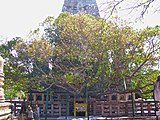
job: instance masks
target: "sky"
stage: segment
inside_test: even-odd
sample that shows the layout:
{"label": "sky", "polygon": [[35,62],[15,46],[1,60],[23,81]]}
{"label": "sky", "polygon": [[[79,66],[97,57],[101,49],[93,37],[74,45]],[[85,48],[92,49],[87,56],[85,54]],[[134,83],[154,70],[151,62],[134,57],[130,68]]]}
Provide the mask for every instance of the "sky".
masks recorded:
{"label": "sky", "polygon": [[[64,0],[0,0],[0,38],[10,39],[14,37],[26,37],[30,31],[35,29],[40,26],[39,25],[39,24],[44,21],[47,16],[52,16],[57,17],[61,12]],[[141,28],[148,25],[150,26],[154,26],[158,24],[160,25],[160,15],[158,14],[149,14],[151,15],[146,15],[145,19],[141,20],[143,21],[138,21],[134,26],[137,28]],[[97,0],[98,5],[100,6],[102,2],[104,2],[107,0]],[[125,19],[125,17],[127,16],[123,15],[123,19]]]}

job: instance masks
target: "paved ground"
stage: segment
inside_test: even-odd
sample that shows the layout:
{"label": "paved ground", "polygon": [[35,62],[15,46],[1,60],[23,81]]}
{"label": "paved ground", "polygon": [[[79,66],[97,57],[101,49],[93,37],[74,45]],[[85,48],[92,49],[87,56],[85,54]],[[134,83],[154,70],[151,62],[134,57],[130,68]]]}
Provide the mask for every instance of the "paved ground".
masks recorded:
{"label": "paved ground", "polygon": [[[141,117],[111,117],[113,118],[109,117],[97,117],[93,116],[95,117],[91,116],[90,115],[89,120],[159,120],[155,118],[157,117],[153,116],[151,117],[147,116]],[[69,116],[67,119],[68,120],[87,120],[89,119],[84,117],[80,117],[74,118],[73,116]],[[66,118],[67,117],[60,117],[56,118],[48,118],[48,120],[66,120]],[[41,118],[41,120],[45,120],[45,118]]]}
{"label": "paved ground", "polygon": [[[76,117],[76,118],[72,116],[67,117],[68,120],[88,120],[88,118],[84,117]],[[89,116],[89,120],[106,120],[106,117],[99,117],[93,116]],[[65,120],[67,118],[65,117],[61,117],[57,118],[57,120]]]}
{"label": "paved ground", "polygon": [[[156,117],[155,116],[149,117],[150,116],[138,117],[111,117],[113,118],[109,117],[101,117],[91,116],[90,115],[89,120],[156,120]],[[70,116],[69,118],[68,116],[68,120],[88,120],[88,118],[83,117],[79,117],[75,118]],[[66,120],[66,118],[64,117],[60,117],[56,119],[60,120]]]}
{"label": "paved ground", "polygon": [[[113,118],[109,117],[101,117],[91,116],[90,115],[89,120],[159,120],[155,118],[157,117],[154,116],[150,117],[149,116],[137,117],[111,117]],[[88,120],[88,118],[84,117],[77,117],[75,118],[72,116],[67,117],[68,118],[66,119],[66,117],[63,116],[62,117],[54,118],[52,118],[48,117],[47,120],[84,120]],[[17,116],[16,118],[15,116],[13,120],[18,120]],[[43,117],[39,120],[45,120],[45,118]]]}

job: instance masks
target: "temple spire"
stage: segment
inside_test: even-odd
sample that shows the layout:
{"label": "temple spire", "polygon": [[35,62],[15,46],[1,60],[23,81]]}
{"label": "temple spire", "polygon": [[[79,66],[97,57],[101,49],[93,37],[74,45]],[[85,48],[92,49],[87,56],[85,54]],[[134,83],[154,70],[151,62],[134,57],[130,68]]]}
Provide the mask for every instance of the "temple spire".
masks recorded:
{"label": "temple spire", "polygon": [[83,11],[87,14],[94,15],[92,16],[98,17],[99,15],[99,11],[96,0],[64,0],[63,9],[62,7],[62,12],[70,12],[74,14],[76,14],[80,11]]}

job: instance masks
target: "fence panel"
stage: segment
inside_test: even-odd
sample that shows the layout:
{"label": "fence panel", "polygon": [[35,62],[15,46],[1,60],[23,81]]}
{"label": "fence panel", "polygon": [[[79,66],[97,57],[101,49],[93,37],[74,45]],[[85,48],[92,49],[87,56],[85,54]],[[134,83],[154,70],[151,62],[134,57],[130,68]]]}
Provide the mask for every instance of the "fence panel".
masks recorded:
{"label": "fence panel", "polygon": [[[89,100],[89,105],[90,115],[101,116],[109,116],[111,117],[115,116],[119,117],[122,116],[134,116],[132,115],[139,116],[155,116],[156,112],[156,106],[158,107],[160,104],[160,102],[150,101],[145,101],[139,100],[141,101],[134,101],[132,104],[132,101],[124,102],[114,102],[95,100],[91,100],[90,102]],[[61,116],[65,116],[66,114],[66,101],[50,101],[48,107],[48,116],[55,117]],[[26,107],[31,103],[26,101],[6,101],[12,103],[13,107],[12,112],[13,110],[14,115],[18,115],[18,114],[20,111],[22,104],[25,102]],[[45,116],[45,102],[41,102],[43,101],[37,103],[40,105],[41,116]],[[74,109],[72,107],[72,100],[70,100],[69,103],[69,111],[73,111],[70,109]],[[32,107],[34,111],[35,109],[35,102],[32,102]],[[72,115],[72,113],[68,113],[71,115]],[[134,106],[134,110],[132,107]],[[134,115],[133,113],[134,111]],[[133,104],[134,102],[134,105]]]}

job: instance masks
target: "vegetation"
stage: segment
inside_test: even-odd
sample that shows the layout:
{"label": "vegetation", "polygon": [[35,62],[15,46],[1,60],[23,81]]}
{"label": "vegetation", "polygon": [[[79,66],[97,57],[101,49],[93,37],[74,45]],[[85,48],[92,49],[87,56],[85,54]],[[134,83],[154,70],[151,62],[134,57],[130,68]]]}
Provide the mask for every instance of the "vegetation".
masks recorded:
{"label": "vegetation", "polygon": [[5,95],[10,98],[12,99],[13,98],[17,96],[21,90],[25,91],[25,87],[26,83],[27,80],[25,71],[23,65],[19,63],[19,60],[20,58],[16,56],[15,49],[14,49],[16,44],[22,40],[21,38],[15,38],[9,41],[6,41],[6,42],[0,45],[1,56],[5,59],[4,74],[5,72],[5,85],[4,87],[5,91]]}
{"label": "vegetation", "polygon": [[[53,19],[52,17],[48,17],[43,24],[45,31],[45,35],[41,36],[32,35],[31,39],[27,42],[23,40],[15,39],[13,40],[15,44],[11,47],[3,49],[5,48],[2,46],[7,46],[10,44],[1,45],[3,50],[7,49],[8,50],[9,58],[6,53],[1,55],[10,62],[6,62],[5,70],[6,78],[6,84],[7,82],[9,87],[14,81],[22,90],[34,89],[39,90],[43,85],[43,90],[54,85],[66,90],[74,94],[82,94],[87,85],[90,93],[98,94],[107,93],[112,88],[118,88],[111,91],[124,92],[138,91],[141,93],[149,92],[153,89],[153,85],[157,77],[160,72],[157,68],[160,55],[159,51],[160,45],[159,34],[160,36],[160,29],[159,25],[154,28],[146,28],[143,30],[135,30],[121,21],[121,23],[117,23],[105,20],[81,13],[76,15],[71,15],[68,13],[61,13],[57,19]],[[13,71],[13,75],[11,77],[8,71]],[[13,70],[9,70],[10,66],[11,65]],[[16,51],[14,56],[12,51]],[[145,97],[147,97],[145,93]],[[6,88],[7,90],[7,83]]]}
{"label": "vegetation", "polygon": [[136,19],[139,18],[137,19],[141,18],[144,18],[146,14],[151,13],[151,14],[156,13],[158,13],[160,11],[159,7],[160,7],[159,1],[153,0],[135,0],[137,1],[133,0],[110,0],[108,1],[107,1],[101,4],[101,7],[105,9],[101,10],[107,15],[104,15],[108,18],[112,16],[113,15],[117,14],[122,13],[125,11],[125,15],[127,12],[129,16],[132,17],[133,17],[134,13],[136,15]]}

